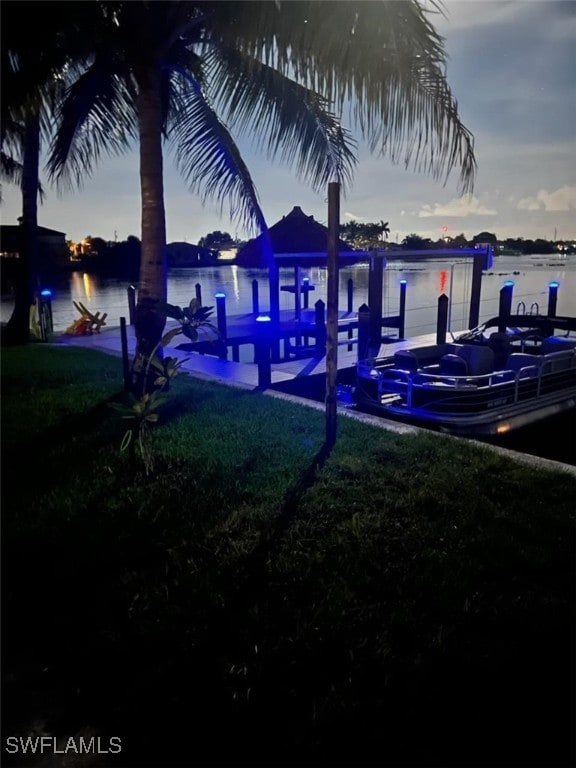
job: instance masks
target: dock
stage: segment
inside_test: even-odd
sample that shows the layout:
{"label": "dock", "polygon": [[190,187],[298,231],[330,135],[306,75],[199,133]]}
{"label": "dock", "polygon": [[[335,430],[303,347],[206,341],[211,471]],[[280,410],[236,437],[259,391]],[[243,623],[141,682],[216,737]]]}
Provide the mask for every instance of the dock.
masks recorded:
{"label": "dock", "polygon": [[[178,349],[179,344],[186,342],[186,337],[178,334],[164,350],[165,355],[186,361],[181,368],[194,376],[252,389],[262,388],[257,363],[221,358],[218,354]],[[311,348],[308,355],[282,356],[280,360],[270,360],[270,386],[278,385],[296,379],[326,374],[326,356],[324,350],[317,352]],[[89,348],[120,356],[122,355],[121,327],[103,328],[100,332],[82,336],[55,334],[49,339],[50,343]],[[339,341],[338,352],[338,371],[355,369],[358,353],[356,339]],[[239,316],[238,324],[230,323],[230,329],[235,328],[232,338],[240,342],[254,344],[254,336],[247,333],[257,320]],[[387,351],[430,343],[437,337],[435,333],[402,340],[390,340],[386,345]],[[136,348],[136,339],[133,326],[126,326],[126,338],[128,355],[133,358]],[[168,321],[166,331],[178,324],[172,321]],[[349,329],[345,317],[342,330]],[[211,342],[202,342],[206,350]],[[306,330],[303,326],[302,333]]]}

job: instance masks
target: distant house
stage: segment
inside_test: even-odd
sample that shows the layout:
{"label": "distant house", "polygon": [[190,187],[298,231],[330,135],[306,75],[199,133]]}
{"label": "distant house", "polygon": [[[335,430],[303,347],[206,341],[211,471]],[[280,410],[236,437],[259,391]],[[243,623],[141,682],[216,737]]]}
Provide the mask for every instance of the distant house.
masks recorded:
{"label": "distant house", "polygon": [[[66,233],[44,227],[38,225],[38,244],[40,265],[44,269],[58,269],[69,266],[69,253],[66,243]],[[19,259],[21,225],[0,225],[0,258],[5,259]]]}
{"label": "distant house", "polygon": [[[291,212],[285,216],[268,230],[272,245],[273,253],[278,254],[316,253],[320,254],[317,260],[317,264],[325,264],[328,244],[328,228],[315,220],[313,216],[306,215],[299,206],[294,206]],[[236,264],[245,267],[261,268],[267,267],[263,250],[264,236],[260,235],[246,243],[238,252],[236,258]],[[339,250],[349,252],[354,250],[349,244],[339,239]],[[286,260],[285,265],[290,264]]]}
{"label": "distant house", "polygon": [[213,261],[217,258],[217,253],[205,248],[185,242],[172,242],[166,246],[167,250],[167,261],[168,267],[188,267],[195,266],[208,261]]}

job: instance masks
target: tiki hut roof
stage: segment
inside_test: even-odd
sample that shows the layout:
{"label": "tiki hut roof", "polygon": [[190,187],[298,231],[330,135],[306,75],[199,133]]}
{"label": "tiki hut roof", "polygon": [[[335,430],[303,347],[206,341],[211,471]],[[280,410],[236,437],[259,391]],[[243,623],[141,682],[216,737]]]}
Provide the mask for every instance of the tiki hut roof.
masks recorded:
{"label": "tiki hut roof", "polygon": [[[328,241],[328,228],[316,221],[313,216],[307,216],[299,206],[294,206],[291,212],[268,229],[272,244],[273,252],[277,254],[319,253],[317,264],[325,264]],[[258,268],[267,266],[262,252],[263,234],[249,241],[238,252],[235,262],[241,266]],[[353,250],[349,244],[339,239],[339,250],[348,252]]]}

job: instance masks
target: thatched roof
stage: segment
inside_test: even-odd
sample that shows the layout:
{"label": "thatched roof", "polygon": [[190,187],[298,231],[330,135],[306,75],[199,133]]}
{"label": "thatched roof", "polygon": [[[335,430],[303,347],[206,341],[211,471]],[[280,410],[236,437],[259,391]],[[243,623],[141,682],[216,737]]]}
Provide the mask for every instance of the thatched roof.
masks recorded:
{"label": "thatched roof", "polygon": [[[299,206],[294,206],[291,212],[285,216],[268,230],[274,254],[287,253],[293,254],[319,252],[317,264],[325,264],[328,241],[328,228],[316,221],[313,216],[307,216]],[[239,251],[236,257],[236,264],[247,267],[266,267],[262,251],[263,234],[247,242]],[[339,239],[339,250],[348,252],[353,250],[349,244]]]}

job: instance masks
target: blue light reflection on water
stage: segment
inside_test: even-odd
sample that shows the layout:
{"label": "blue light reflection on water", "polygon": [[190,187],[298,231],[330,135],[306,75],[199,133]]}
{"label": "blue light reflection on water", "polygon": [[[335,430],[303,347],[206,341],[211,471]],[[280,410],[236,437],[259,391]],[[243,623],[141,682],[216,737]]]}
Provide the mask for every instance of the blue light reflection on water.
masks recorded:
{"label": "blue light reflection on water", "polygon": [[[436,260],[421,261],[389,261],[384,272],[383,295],[383,315],[398,314],[402,281],[406,287],[406,333],[407,337],[433,332],[436,322],[438,296],[451,291],[451,330],[455,332],[467,329],[473,265],[468,259]],[[560,315],[576,315],[576,256],[552,256],[496,257],[492,268],[484,273],[482,284],[480,322],[498,314],[500,289],[513,278],[512,308],[514,312],[522,301],[529,311],[546,313],[552,283],[558,283],[556,312]],[[215,296],[219,292],[226,294],[226,310],[229,315],[250,313],[253,309],[253,279],[258,281],[259,313],[269,312],[267,270],[245,269],[230,264],[205,268],[183,268],[171,270],[168,276],[168,302],[185,307],[195,295],[195,284],[201,284],[203,303],[209,306],[216,303]],[[90,273],[73,272],[43,287],[51,290],[55,332],[64,331],[78,316],[72,302],[79,301],[92,311],[107,312],[109,328],[120,324],[120,317],[128,315],[127,289],[131,281],[100,277]],[[354,287],[353,309],[368,301],[368,265],[341,266],[339,300],[341,309],[347,308],[348,280],[352,279]],[[327,268],[312,267],[301,270],[301,279],[308,279],[316,288],[309,298],[311,308],[317,300],[327,301]],[[0,320],[9,320],[13,305],[11,296],[1,296]],[[290,292],[280,291],[280,309],[289,309],[294,307],[294,297]],[[291,285],[294,280],[294,270],[283,267],[280,271],[280,285]]]}

